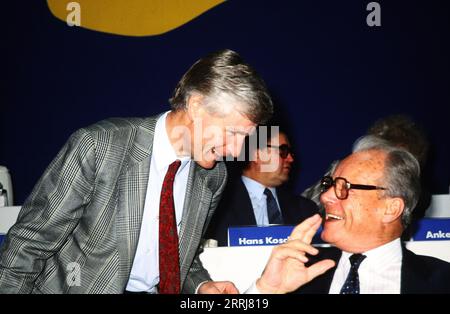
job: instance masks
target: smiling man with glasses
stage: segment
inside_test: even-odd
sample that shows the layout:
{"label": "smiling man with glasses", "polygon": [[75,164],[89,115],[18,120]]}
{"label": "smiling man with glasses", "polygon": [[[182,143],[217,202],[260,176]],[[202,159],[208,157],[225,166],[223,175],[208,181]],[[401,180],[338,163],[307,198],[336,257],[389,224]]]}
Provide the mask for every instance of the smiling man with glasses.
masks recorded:
{"label": "smiling man with glasses", "polygon": [[[406,150],[390,145],[375,137],[367,136],[359,141],[355,147],[355,152],[340,162],[332,174],[323,178],[321,182],[322,190],[321,201],[325,209],[322,239],[340,250],[331,250],[333,258],[336,262],[337,267],[327,273],[326,278],[314,284],[322,283],[324,290],[331,294],[366,293],[423,293],[450,292],[450,264],[430,257],[417,256],[403,247],[400,238],[404,229],[409,225],[412,212],[420,195],[420,166],[416,159]],[[445,283],[441,278],[447,278]]]}
{"label": "smiling man with glasses", "polygon": [[[299,286],[298,293],[360,294],[450,293],[450,264],[433,257],[416,255],[404,247],[400,238],[404,230],[411,223],[412,214],[420,195],[420,166],[416,158],[409,152],[374,136],[365,136],[355,146],[354,153],[341,161],[329,176],[324,177],[321,182],[322,189],[321,200],[325,210],[323,221],[322,239],[334,246],[330,248],[321,248],[319,253],[310,246],[312,236],[321,224],[318,216],[311,217],[295,228],[287,242],[274,250],[262,276],[256,283],[257,290],[264,293],[292,291],[292,287]],[[299,256],[295,259],[279,259],[283,251],[296,251]],[[273,271],[273,264],[277,265],[277,271]],[[322,273],[325,275],[312,279]]]}

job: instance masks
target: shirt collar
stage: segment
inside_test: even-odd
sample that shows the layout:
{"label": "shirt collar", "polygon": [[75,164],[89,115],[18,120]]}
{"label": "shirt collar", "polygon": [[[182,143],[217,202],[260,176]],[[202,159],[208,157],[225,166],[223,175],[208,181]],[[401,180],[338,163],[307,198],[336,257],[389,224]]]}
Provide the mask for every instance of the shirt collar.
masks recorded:
{"label": "shirt collar", "polygon": [[276,196],[276,188],[272,187],[267,187],[262,184],[259,182],[246,176],[242,175],[241,178],[247,188],[248,191],[250,196],[258,199],[262,199],[264,194],[265,189],[267,188],[271,191],[275,198]]}
{"label": "shirt collar", "polygon": [[154,158],[153,161],[156,167],[160,172],[166,168],[177,159],[181,160],[181,164],[178,171],[182,170],[192,159],[188,156],[177,156],[170,142],[169,137],[167,133],[166,126],[166,120],[167,116],[170,111],[167,111],[158,118],[155,128],[155,132],[153,144],[153,150],[158,150],[153,153]]}
{"label": "shirt collar", "polygon": [[[378,247],[363,253],[367,258],[362,262],[371,263],[375,262],[380,267],[382,267],[385,265],[389,265],[389,263],[397,261],[401,261],[402,257],[402,253],[401,242],[400,237],[394,240]],[[343,251],[342,258],[348,260],[349,256],[353,254],[353,253]]]}

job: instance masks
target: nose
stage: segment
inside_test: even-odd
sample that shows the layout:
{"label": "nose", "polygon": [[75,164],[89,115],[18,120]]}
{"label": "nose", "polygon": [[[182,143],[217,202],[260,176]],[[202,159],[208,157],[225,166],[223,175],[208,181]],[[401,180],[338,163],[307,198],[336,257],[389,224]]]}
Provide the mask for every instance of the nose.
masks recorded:
{"label": "nose", "polygon": [[336,196],[334,191],[334,187],[330,187],[327,191],[323,192],[320,197],[320,202],[324,205],[336,203],[338,200]]}
{"label": "nose", "polygon": [[285,157],[285,161],[290,163],[294,162],[294,159],[293,155],[289,152],[286,158]]}

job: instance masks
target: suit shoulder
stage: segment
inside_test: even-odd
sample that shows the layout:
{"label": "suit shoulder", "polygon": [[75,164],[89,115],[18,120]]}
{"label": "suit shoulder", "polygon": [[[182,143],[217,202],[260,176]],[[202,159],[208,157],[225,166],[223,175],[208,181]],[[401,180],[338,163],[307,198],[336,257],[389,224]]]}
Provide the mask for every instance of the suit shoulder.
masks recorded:
{"label": "suit shoulder", "polygon": [[114,143],[120,146],[125,146],[124,144],[129,144],[134,141],[138,141],[136,144],[146,147],[148,145],[149,137],[153,136],[156,123],[158,117],[140,118],[111,118],[103,120],[78,130],[74,134],[77,136],[84,136],[91,137],[96,143]]}
{"label": "suit shoulder", "polygon": [[450,263],[444,261],[430,256],[418,255],[404,248],[403,253],[402,278],[403,293],[450,293]]}
{"label": "suit shoulder", "polygon": [[117,117],[113,118],[109,118],[95,123],[91,125],[84,128],[83,129],[89,132],[100,133],[104,132],[108,133],[109,132],[116,132],[127,131],[139,128],[143,124],[145,120],[144,118],[133,117],[127,118],[122,118]]}
{"label": "suit shoulder", "polygon": [[[97,158],[109,157],[114,156],[117,160],[132,161],[139,162],[148,156],[150,152],[149,150],[153,137],[156,118],[152,117],[148,118],[111,118],[103,120],[83,128],[79,129],[72,134],[68,142],[73,146],[79,146],[85,149],[86,145],[90,145],[94,147]],[[129,157],[132,159],[127,159]]]}
{"label": "suit shoulder", "polygon": [[421,264],[420,267],[425,267],[431,270],[438,270],[450,274],[450,263],[449,263],[445,261],[434,257],[416,254],[408,250],[406,250],[406,254],[410,255],[410,258],[413,258],[417,264]]}

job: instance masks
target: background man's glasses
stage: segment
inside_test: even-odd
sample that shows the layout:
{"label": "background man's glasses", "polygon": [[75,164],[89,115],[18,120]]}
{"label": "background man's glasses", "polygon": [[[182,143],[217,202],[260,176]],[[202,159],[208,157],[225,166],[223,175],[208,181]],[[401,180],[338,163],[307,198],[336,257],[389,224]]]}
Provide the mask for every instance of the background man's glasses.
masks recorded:
{"label": "background man's glasses", "polygon": [[276,148],[279,150],[280,157],[284,159],[288,157],[289,154],[291,154],[291,157],[294,157],[294,154],[290,146],[286,144],[283,144],[279,146],[275,146],[268,144],[267,143],[267,147]]}
{"label": "background man's glasses", "polygon": [[321,181],[321,193],[325,192],[332,186],[334,186],[334,191],[337,198],[341,200],[347,199],[348,195],[348,191],[351,189],[368,190],[386,190],[386,188],[372,185],[353,184],[349,182],[344,178],[340,177],[336,177],[334,180],[331,176],[324,176]]}

